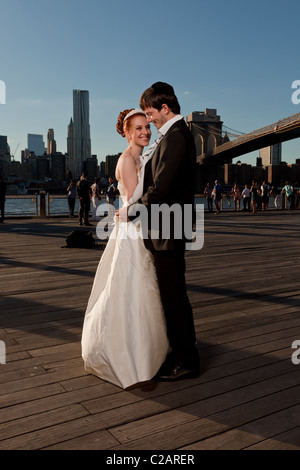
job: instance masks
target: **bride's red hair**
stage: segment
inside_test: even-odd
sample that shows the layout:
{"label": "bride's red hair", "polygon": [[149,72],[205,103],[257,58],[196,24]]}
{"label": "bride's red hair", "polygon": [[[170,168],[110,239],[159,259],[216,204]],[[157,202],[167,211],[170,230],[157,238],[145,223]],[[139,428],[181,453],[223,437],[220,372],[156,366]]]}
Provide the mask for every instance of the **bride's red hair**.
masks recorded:
{"label": "bride's red hair", "polygon": [[129,127],[130,121],[132,119],[128,118],[129,119],[124,122],[124,120],[127,114],[135,108],[131,108],[133,109],[127,109],[123,111],[120,112],[116,126],[116,129],[119,134],[123,137],[125,137],[125,130],[128,130],[130,126]]}

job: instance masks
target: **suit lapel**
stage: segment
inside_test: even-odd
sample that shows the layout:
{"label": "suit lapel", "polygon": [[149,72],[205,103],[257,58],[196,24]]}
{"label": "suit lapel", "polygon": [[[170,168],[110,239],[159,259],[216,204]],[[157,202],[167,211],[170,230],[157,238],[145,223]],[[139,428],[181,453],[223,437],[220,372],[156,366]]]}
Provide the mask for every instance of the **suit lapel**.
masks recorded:
{"label": "suit lapel", "polygon": [[178,127],[179,128],[181,127],[183,119],[179,119],[181,120],[176,121],[168,130],[164,136],[160,141],[156,149],[155,150],[151,159],[152,163],[152,172],[154,172],[158,162],[157,162],[160,152],[160,148],[161,144],[163,141],[172,131],[173,130]]}
{"label": "suit lapel", "polygon": [[182,128],[183,119],[180,119],[174,123],[162,138],[158,144],[158,145],[154,151],[152,156],[148,161],[146,164],[145,168],[144,181],[144,194],[147,190],[148,186],[152,185],[153,183],[156,168],[158,164],[160,155],[160,147],[164,139],[176,128]]}

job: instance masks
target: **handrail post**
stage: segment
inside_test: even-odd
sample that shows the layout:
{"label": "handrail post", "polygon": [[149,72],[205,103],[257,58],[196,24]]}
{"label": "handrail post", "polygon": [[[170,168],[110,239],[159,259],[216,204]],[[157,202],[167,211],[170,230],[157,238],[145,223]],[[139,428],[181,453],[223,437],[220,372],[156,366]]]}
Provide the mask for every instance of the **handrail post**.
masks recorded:
{"label": "handrail post", "polygon": [[46,213],[46,202],[45,195],[46,195],[45,191],[40,191],[40,217],[45,217]]}
{"label": "handrail post", "polygon": [[46,196],[47,200],[47,216],[50,217],[50,201],[49,194],[48,192]]}
{"label": "handrail post", "polygon": [[39,214],[38,205],[38,193],[35,193],[35,197],[36,209],[36,216],[37,218]]}

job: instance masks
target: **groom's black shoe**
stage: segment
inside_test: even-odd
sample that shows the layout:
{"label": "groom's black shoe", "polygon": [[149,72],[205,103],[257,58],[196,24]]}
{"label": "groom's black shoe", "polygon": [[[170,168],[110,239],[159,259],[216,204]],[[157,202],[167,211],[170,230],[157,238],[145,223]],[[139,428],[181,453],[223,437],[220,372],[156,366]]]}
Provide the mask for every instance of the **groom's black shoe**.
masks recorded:
{"label": "groom's black shoe", "polygon": [[194,378],[199,376],[200,372],[199,367],[188,367],[180,361],[175,361],[173,357],[170,355],[165,362],[161,367],[156,375],[156,380],[167,381],[171,381],[183,379]]}
{"label": "groom's black shoe", "polygon": [[200,372],[199,369],[194,369],[190,370],[185,368],[179,364],[178,364],[167,370],[158,373],[156,377],[158,380],[165,381],[172,381],[191,378],[195,378],[198,377]]}

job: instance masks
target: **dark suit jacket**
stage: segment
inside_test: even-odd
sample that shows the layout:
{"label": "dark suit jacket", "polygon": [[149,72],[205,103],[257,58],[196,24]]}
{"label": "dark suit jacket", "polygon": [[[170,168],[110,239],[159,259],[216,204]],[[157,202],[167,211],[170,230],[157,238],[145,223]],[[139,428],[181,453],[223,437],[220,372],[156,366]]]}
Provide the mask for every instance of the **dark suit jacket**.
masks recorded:
{"label": "dark suit jacket", "polygon": [[7,188],[6,183],[4,181],[0,181],[0,200],[1,202],[5,201],[6,192]]}
{"label": "dark suit jacket", "polygon": [[91,192],[90,187],[90,185],[86,179],[81,179],[77,184],[77,193],[78,197],[83,199],[84,202],[89,201],[90,201]]}
{"label": "dark suit jacket", "polygon": [[[184,250],[186,241],[185,236],[177,237],[181,230],[183,236],[186,231],[184,225],[184,204],[189,205],[189,211],[194,207],[195,180],[196,166],[196,152],[194,139],[183,118],[173,124],[166,134],[162,139],[154,152],[153,156],[146,165],[144,179],[144,195],[137,203],[130,205],[128,213],[131,220],[138,211],[139,204],[143,204],[148,210],[148,238],[144,238],[146,248],[153,250]],[[153,205],[157,209],[161,204],[166,204],[165,209],[161,213],[161,219],[166,225],[170,224],[170,234],[166,237],[166,232],[161,223],[158,228],[154,223],[152,211]],[[151,237],[151,229],[158,229],[159,235],[158,239]],[[169,208],[175,204],[176,209],[174,214]]]}

